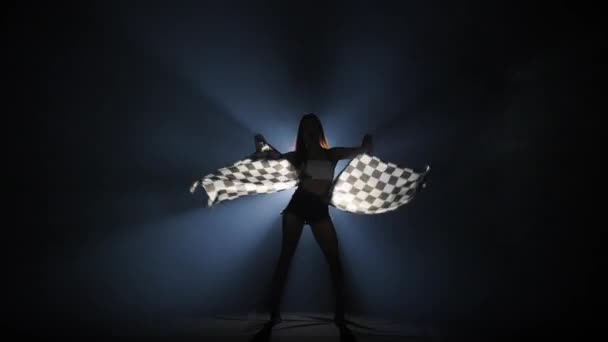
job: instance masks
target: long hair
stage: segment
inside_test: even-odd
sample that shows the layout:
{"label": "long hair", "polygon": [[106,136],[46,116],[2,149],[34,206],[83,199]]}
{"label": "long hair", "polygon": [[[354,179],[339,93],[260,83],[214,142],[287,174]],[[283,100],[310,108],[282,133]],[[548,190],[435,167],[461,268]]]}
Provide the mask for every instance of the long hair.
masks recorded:
{"label": "long hair", "polygon": [[313,113],[307,113],[301,118],[298,129],[297,138],[296,137],[295,156],[296,166],[299,170],[306,158],[308,152],[304,140],[304,127],[303,123],[306,121],[312,122],[312,127],[314,127],[314,131],[307,134],[315,134],[314,140],[319,142],[319,146],[323,149],[327,150],[329,147],[320,119]]}

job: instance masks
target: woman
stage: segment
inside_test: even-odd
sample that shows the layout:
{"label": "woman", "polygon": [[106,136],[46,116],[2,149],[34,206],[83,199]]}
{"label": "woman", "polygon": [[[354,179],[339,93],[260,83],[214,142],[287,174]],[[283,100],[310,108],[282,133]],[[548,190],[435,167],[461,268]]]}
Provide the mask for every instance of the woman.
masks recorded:
{"label": "woman", "polygon": [[298,186],[289,203],[282,212],[282,244],[280,256],[273,276],[270,294],[270,316],[272,325],[281,323],[280,308],[281,297],[285,286],[289,266],[300,238],[304,224],[309,224],[316,240],[319,244],[328,263],[332,277],[335,306],[334,320],[337,325],[344,325],[344,297],[343,274],[336,232],[328,210],[335,166],[339,160],[352,158],[361,153],[371,153],[371,136],[366,134],[360,147],[337,147],[329,148],[324,133],[320,120],[314,113],[304,114],[299,124],[295,151],[282,154],[276,152],[268,154],[265,158],[278,159],[288,159],[298,170],[299,181]]}

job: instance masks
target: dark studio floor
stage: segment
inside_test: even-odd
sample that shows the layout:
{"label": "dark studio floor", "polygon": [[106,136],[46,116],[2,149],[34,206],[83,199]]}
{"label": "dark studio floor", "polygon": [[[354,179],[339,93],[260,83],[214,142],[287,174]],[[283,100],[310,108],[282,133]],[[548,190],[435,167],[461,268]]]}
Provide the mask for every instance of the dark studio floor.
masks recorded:
{"label": "dark studio floor", "polygon": [[[351,315],[347,316],[347,329],[339,329],[333,322],[331,313],[296,312],[282,313],[283,321],[269,330],[264,328],[268,319],[267,315],[248,313],[228,315],[218,315],[214,317],[194,318],[180,321],[139,324],[116,325],[109,329],[104,329],[102,334],[98,334],[92,330],[81,330],[77,333],[53,337],[52,340],[69,340],[73,338],[100,341],[219,341],[235,342],[292,341],[342,341],[346,342],[437,341],[441,340],[435,327],[423,324],[411,324],[372,317]],[[42,334],[50,338],[52,334]]]}

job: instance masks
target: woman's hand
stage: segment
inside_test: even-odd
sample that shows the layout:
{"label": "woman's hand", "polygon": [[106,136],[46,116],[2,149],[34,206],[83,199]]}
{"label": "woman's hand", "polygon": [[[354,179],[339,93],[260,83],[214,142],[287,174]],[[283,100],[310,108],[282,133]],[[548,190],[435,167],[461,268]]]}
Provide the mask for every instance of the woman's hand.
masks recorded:
{"label": "woman's hand", "polygon": [[191,193],[194,193],[197,188],[200,184],[200,181],[196,180],[198,181],[196,181],[191,185],[190,190]]}
{"label": "woman's hand", "polygon": [[260,150],[264,144],[267,144],[266,141],[265,137],[261,134],[260,135],[259,133],[254,136],[255,145],[257,150]]}
{"label": "woman's hand", "polygon": [[372,138],[371,134],[366,134],[363,138],[362,145],[361,145],[364,149],[366,153],[371,154],[373,144],[372,143]]}

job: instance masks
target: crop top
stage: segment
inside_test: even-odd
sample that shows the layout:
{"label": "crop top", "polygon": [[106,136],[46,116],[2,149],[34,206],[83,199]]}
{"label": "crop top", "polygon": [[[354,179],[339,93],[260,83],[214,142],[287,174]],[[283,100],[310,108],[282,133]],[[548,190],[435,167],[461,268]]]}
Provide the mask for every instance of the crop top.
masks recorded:
{"label": "crop top", "polygon": [[333,180],[334,169],[334,165],[332,161],[328,160],[309,159],[305,162],[304,167],[302,173],[304,178],[318,179],[327,180]]}

